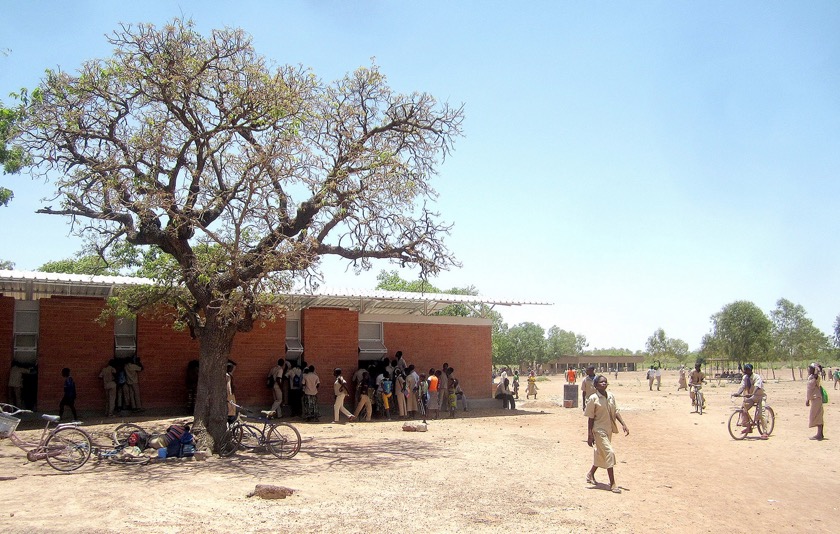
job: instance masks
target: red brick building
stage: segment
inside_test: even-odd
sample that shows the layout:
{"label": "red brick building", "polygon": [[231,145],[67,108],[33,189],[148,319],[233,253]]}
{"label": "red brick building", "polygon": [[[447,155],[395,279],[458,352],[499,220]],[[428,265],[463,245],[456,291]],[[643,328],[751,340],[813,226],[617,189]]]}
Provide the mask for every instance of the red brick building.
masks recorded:
{"label": "red brick building", "polygon": [[[324,290],[317,294],[288,295],[288,312],[273,322],[258,323],[251,332],[236,334],[231,357],[237,364],[235,379],[238,402],[250,407],[271,406],[271,392],[265,385],[266,374],[280,356],[294,361],[301,357],[314,366],[321,379],[320,403],[332,403],[332,368],[341,366],[347,379],[363,362],[402,351],[407,362],[423,372],[449,362],[469,398],[488,398],[491,394],[491,320],[430,315],[451,303],[472,304],[518,305],[524,303],[488,300],[474,296],[418,294],[380,291],[354,292]],[[105,299],[117,286],[138,283],[137,279],[33,272],[0,271],[0,380],[7,385],[13,360],[29,366],[37,363],[37,373],[25,375],[24,398],[40,411],[55,412],[62,395],[61,368],[70,367],[78,389],[77,409],[101,411],[104,405],[104,391],[99,372],[111,358],[129,356],[135,352],[145,366],[139,377],[143,407],[182,410],[186,401],[185,377],[188,361],[198,359],[198,343],[185,331],[177,331],[161,319],[140,315],[133,321],[98,320],[105,306]],[[5,388],[0,398],[9,398]]]}

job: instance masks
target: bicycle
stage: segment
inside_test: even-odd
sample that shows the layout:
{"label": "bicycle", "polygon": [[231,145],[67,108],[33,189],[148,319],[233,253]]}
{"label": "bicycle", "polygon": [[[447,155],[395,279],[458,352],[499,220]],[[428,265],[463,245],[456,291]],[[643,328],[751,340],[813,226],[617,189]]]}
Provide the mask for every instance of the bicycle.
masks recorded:
{"label": "bicycle", "polygon": [[[749,410],[742,407],[736,407],[729,419],[728,428],[729,432],[733,439],[738,440],[744,440],[751,431],[752,427],[757,427],[762,438],[771,434],[775,425],[775,414],[773,409],[768,405],[766,394],[764,399],[759,403],[754,406],[754,415],[750,416]],[[742,417],[747,421],[747,426],[738,425]],[[742,395],[733,395],[733,397],[742,397]]]}
{"label": "bicycle", "polygon": [[105,459],[111,463],[125,465],[145,465],[151,462],[152,457],[145,455],[139,455],[131,454],[126,451],[129,447],[137,446],[141,451],[144,449],[149,438],[149,434],[139,426],[132,423],[125,423],[120,425],[113,431],[112,436],[113,445],[111,446],[93,443],[92,454],[96,456],[99,460]]}
{"label": "bicycle", "polygon": [[692,402],[694,409],[694,411],[700,415],[702,415],[705,407],[705,401],[704,396],[702,392],[702,385],[698,384],[692,384],[691,387],[694,393],[694,399]]}
{"label": "bicycle", "polygon": [[15,431],[21,420],[15,415],[34,412],[29,410],[21,409],[9,404],[0,403],[0,439],[7,438],[17,447],[27,452],[27,461],[45,460],[50,466],[59,471],[68,472],[76,470],[83,466],[89,459],[93,448],[89,434],[78,427],[81,423],[77,421],[66,423],[60,423],[60,416],[42,414],[41,418],[47,421],[38,441],[25,441],[18,436]]}
{"label": "bicycle", "polygon": [[[219,454],[223,457],[228,457],[234,454],[238,449],[253,450],[264,448],[280,459],[291,459],[298,453],[301,447],[301,436],[297,429],[288,422],[273,422],[267,417],[273,412],[269,411],[262,411],[262,417],[246,417],[244,422],[239,416],[234,422],[230,424],[219,446]],[[251,414],[255,413],[233,402],[228,401],[239,410]],[[261,428],[252,423],[263,424]]]}

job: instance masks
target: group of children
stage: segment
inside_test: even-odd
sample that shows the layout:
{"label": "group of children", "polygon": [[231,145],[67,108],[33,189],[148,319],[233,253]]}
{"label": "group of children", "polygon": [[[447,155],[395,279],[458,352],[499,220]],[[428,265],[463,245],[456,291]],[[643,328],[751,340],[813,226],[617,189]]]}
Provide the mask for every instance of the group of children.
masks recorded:
{"label": "group of children", "polygon": [[450,417],[454,417],[460,400],[465,412],[467,408],[467,399],[459,382],[453,375],[455,369],[444,363],[442,369],[430,368],[428,374],[417,373],[414,365],[406,365],[400,350],[393,359],[384,358],[365,367],[360,367],[353,375],[351,380],[354,388],[355,411],[351,413],[343,405],[345,398],[350,396],[350,384],[343,378],[341,368],[334,369],[334,392],[336,396],[333,423],[339,423],[342,412],[351,422],[364,414],[365,420],[370,421],[373,415],[390,420],[392,416],[402,418],[414,418],[419,414],[425,418],[426,414],[434,413],[434,417],[438,418],[441,411],[449,411]]}

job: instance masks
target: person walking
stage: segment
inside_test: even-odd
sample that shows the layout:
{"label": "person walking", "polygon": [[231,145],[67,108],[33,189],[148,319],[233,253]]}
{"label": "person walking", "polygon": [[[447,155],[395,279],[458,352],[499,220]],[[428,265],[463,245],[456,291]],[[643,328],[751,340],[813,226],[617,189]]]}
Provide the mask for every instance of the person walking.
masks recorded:
{"label": "person walking", "polygon": [[371,421],[372,411],[372,405],[370,397],[372,389],[369,378],[369,373],[365,370],[359,384],[359,402],[358,402],[353,415],[355,419],[359,417],[363,409],[366,409],[365,421]]}
{"label": "person walking", "polygon": [[345,399],[349,393],[346,380],[342,377],[342,370],[339,368],[334,368],[334,375],[335,379],[334,384],[335,401],[334,406],[334,416],[333,423],[340,423],[340,414],[342,413],[347,417],[350,422],[354,421],[356,417],[345,408],[344,403]]}
{"label": "person walking", "polygon": [[810,440],[824,440],[824,414],[822,390],[822,381],[820,372],[821,368],[820,364],[813,363],[808,367],[809,375],[806,390],[806,407],[810,405],[809,420],[809,428],[817,428],[817,434],[811,437]]}
{"label": "person walking", "polygon": [[593,463],[590,470],[586,476],[586,482],[595,485],[595,473],[598,468],[606,468],[610,484],[610,490],[614,493],[621,493],[621,489],[616,484],[614,474],[614,468],[616,461],[611,441],[612,434],[618,433],[617,420],[621,425],[625,435],[629,437],[629,430],[622,417],[613,394],[607,390],[608,384],[606,376],[600,375],[595,378],[596,393],[588,399],[584,413],[588,420],[588,434],[587,443],[590,447],[595,446]]}
{"label": "person walking", "polygon": [[678,391],[683,389],[688,390],[688,385],[686,379],[687,373],[685,366],[681,365],[679,370]]}

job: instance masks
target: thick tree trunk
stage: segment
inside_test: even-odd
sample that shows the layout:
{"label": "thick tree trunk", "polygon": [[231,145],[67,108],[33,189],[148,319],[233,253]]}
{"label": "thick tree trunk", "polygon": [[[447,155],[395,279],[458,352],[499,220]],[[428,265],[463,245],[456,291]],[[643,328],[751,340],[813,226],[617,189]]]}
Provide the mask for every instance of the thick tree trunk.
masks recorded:
{"label": "thick tree trunk", "polygon": [[226,368],[236,330],[235,326],[222,327],[217,324],[214,317],[208,317],[205,327],[198,332],[199,346],[199,376],[194,414],[196,428],[203,433],[204,444],[214,451],[226,429],[228,408],[227,399]]}

